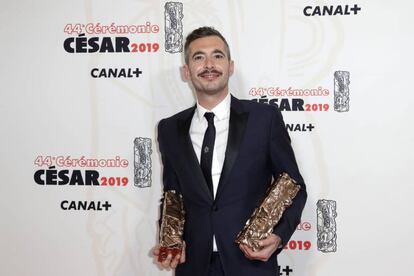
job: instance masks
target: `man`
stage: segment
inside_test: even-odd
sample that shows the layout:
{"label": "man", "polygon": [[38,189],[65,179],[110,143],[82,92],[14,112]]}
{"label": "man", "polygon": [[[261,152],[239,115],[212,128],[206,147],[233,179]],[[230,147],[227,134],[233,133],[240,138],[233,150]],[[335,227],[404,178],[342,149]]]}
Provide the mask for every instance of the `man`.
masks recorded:
{"label": "man", "polygon": [[[281,114],[275,107],[244,100],[239,100],[230,95],[228,87],[229,77],[233,74],[234,66],[226,40],[219,32],[209,27],[203,27],[195,30],[187,36],[184,52],[185,56],[184,75],[193,85],[197,98],[197,104],[169,118],[161,120],[158,126],[158,142],[163,164],[163,177],[164,191],[175,190],[183,196],[186,218],[184,229],[185,246],[180,255],[173,259],[169,256],[161,265],[167,268],[176,268],[176,275],[228,275],[277,275],[277,255],[288,241],[299,222],[307,196],[304,182],[299,172]],[[262,199],[273,178],[283,172],[287,172],[301,187],[299,192],[270,236],[261,242],[262,249],[256,252],[244,245],[239,246],[234,242],[237,235]],[[153,250],[156,258],[159,253],[159,245]]]}

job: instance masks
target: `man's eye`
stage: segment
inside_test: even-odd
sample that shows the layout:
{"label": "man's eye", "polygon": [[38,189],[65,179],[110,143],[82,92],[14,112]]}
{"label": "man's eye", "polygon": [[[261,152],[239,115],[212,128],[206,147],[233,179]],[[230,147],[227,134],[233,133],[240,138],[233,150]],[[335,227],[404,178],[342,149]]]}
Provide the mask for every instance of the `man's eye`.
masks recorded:
{"label": "man's eye", "polygon": [[194,60],[201,60],[202,58],[202,56],[196,56],[195,55]]}
{"label": "man's eye", "polygon": [[218,54],[214,56],[217,60],[218,59],[224,58],[224,56],[220,54]]}

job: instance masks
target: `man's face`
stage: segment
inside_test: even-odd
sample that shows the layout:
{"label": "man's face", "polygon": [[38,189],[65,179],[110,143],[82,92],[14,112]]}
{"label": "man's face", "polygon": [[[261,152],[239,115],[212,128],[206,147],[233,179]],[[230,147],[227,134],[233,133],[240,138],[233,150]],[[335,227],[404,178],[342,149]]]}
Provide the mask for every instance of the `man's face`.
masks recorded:
{"label": "man's face", "polygon": [[192,83],[197,93],[202,93],[212,95],[223,93],[227,93],[228,89],[228,84],[229,78],[233,73],[234,68],[233,61],[229,61],[228,54],[224,43],[218,36],[207,36],[207,37],[196,39],[189,46],[189,59],[188,64],[184,65],[184,76],[186,80],[191,80]]}

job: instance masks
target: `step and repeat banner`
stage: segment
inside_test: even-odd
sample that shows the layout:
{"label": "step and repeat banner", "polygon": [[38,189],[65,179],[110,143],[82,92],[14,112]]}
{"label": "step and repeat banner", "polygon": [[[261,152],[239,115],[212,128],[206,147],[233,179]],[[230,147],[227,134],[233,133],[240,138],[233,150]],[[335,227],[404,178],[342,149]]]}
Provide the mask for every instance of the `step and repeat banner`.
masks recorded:
{"label": "step and repeat banner", "polygon": [[409,1],[308,1],[304,0],[222,1],[154,1],[150,0],[92,1],[2,1],[0,13],[1,57],[0,69],[1,87],[0,110],[1,126],[0,275],[173,275],[172,271],[161,270],[153,261],[151,250],[157,240],[162,168],[157,142],[156,126],[160,120],[194,104],[195,100],[190,85],[182,79],[183,45],[187,33],[201,26],[214,26],[228,39],[236,71],[230,81],[230,92],[237,97],[271,105],[281,110],[308,190],[308,200],[298,229],[279,256],[280,272],[274,276],[389,275],[410,275],[414,228],[412,200],[414,190],[410,173],[414,164],[413,93],[411,85],[414,59],[413,4]]}

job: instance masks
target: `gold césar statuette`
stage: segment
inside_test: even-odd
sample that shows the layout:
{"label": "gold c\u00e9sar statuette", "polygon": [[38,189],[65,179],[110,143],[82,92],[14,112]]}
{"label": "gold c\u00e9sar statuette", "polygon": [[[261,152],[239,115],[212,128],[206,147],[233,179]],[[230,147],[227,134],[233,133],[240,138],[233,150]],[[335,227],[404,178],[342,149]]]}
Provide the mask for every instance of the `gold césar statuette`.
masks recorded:
{"label": "gold c\u00e9sar statuette", "polygon": [[182,249],[183,243],[183,234],[185,219],[185,214],[183,201],[182,196],[175,191],[171,190],[164,193],[163,207],[161,217],[161,223],[159,239],[160,246],[160,250],[158,258],[158,261],[161,262],[165,260],[170,253],[173,259],[177,254],[180,254]]}
{"label": "gold c\u00e9sar statuette", "polygon": [[290,206],[300,187],[287,173],[282,173],[270,186],[267,191],[264,199],[258,207],[254,211],[250,218],[247,221],[242,231],[240,231],[235,242],[239,244],[244,244],[256,251],[260,250],[259,241],[267,238],[272,233],[273,229],[277,224],[286,208]]}

